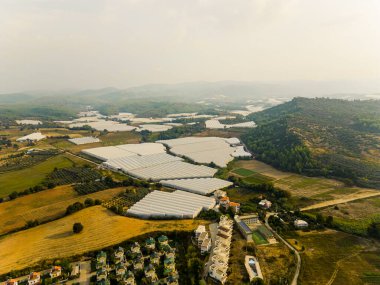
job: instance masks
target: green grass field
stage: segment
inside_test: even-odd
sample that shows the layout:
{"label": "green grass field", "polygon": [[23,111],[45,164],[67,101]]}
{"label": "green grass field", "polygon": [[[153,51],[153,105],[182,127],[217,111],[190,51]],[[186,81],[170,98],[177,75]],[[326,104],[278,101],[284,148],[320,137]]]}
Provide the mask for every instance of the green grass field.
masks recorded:
{"label": "green grass field", "polygon": [[256,245],[259,245],[268,244],[267,240],[257,231],[253,231],[252,236],[253,239]]}
{"label": "green grass field", "polygon": [[231,172],[234,173],[240,176],[246,177],[251,175],[255,173],[255,172],[248,169],[242,168],[237,168],[239,169],[235,169]]}
{"label": "green grass field", "polygon": [[249,184],[258,184],[271,182],[273,179],[264,175],[257,173],[253,174],[253,175],[243,178],[243,181]]}
{"label": "green grass field", "polygon": [[72,167],[75,163],[72,159],[67,157],[64,155],[58,155],[43,162],[33,166],[29,168],[24,169],[0,174],[0,197],[6,197],[11,193],[15,191],[17,192],[26,190],[27,188],[35,186],[42,182],[45,179],[46,175],[53,171],[55,167],[60,168],[68,167]]}

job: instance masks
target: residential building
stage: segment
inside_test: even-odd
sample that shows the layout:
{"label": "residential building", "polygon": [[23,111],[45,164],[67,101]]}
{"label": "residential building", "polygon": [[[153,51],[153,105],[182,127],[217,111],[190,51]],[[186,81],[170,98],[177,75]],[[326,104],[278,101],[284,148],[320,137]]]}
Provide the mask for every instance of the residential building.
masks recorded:
{"label": "residential building", "polygon": [[164,235],[160,236],[160,238],[159,236],[158,241],[161,246],[163,245],[167,245],[168,243],[168,237]]}
{"label": "residential building", "polygon": [[9,279],[8,281],[7,279],[6,285],[18,285],[18,281],[14,279]]}
{"label": "residential building", "polygon": [[97,273],[97,281],[106,280],[108,275],[107,270],[104,268],[102,268],[98,270]]}
{"label": "residential building", "polygon": [[137,254],[141,253],[141,249],[139,244],[140,243],[136,242],[131,246],[131,252],[135,254]]}
{"label": "residential building", "polygon": [[200,248],[201,250],[201,254],[204,254],[210,251],[211,247],[211,239],[209,238],[205,238],[207,239],[204,239],[202,243]]}
{"label": "residential building", "polygon": [[135,271],[138,270],[142,270],[143,268],[144,263],[142,259],[139,258],[133,261],[133,268]]}
{"label": "residential building", "polygon": [[297,228],[302,229],[302,228],[306,228],[308,227],[308,223],[306,221],[298,219],[297,218],[294,222],[294,226]]}
{"label": "residential building", "polygon": [[219,200],[219,204],[224,207],[227,208],[228,208],[228,206],[230,202],[230,201],[229,197],[225,196],[223,198],[222,196]]}
{"label": "residential building", "polygon": [[156,273],[155,270],[154,266],[150,264],[151,265],[149,265],[144,269],[145,277],[152,283],[156,282],[157,280],[158,282],[158,278]]}
{"label": "residential building", "polygon": [[97,260],[96,269],[98,269],[102,268],[106,266],[107,258],[107,254],[104,252],[102,251],[97,254]]}
{"label": "residential building", "polygon": [[272,202],[268,200],[264,199],[259,202],[259,206],[260,206],[265,209],[269,209],[272,205]]}
{"label": "residential building", "polygon": [[147,249],[151,249],[151,250],[155,249],[155,239],[151,237],[149,238],[145,241],[145,246]]}
{"label": "residential building", "polygon": [[230,201],[229,206],[235,214],[240,212],[240,203],[232,202],[231,203]]}
{"label": "residential building", "polygon": [[127,272],[124,276],[124,277],[123,281],[124,285],[136,285],[135,277],[134,276],[133,272],[129,271],[127,271]]}
{"label": "residential building", "polygon": [[61,266],[53,266],[50,271],[50,276],[52,279],[61,276],[62,272],[62,270]]}
{"label": "residential building", "polygon": [[178,278],[174,275],[169,275],[166,279],[166,285],[176,285],[180,284],[178,282]]}
{"label": "residential building", "polygon": [[122,279],[126,272],[126,267],[120,263],[118,263],[115,267],[115,271],[116,275],[119,280]]}
{"label": "residential building", "polygon": [[158,265],[160,261],[160,256],[157,252],[153,252],[150,256],[150,260],[151,264]]}
{"label": "residential building", "polygon": [[200,234],[197,241],[198,243],[198,247],[200,247],[205,239],[207,239],[209,235],[208,234],[207,232],[204,232]]}
{"label": "residential building", "polygon": [[32,272],[28,277],[28,285],[32,285],[39,284],[41,281],[41,277],[39,272]]}
{"label": "residential building", "polygon": [[220,221],[218,227],[218,232],[216,237],[215,246],[211,254],[211,264],[208,272],[210,277],[223,284],[227,281],[228,260],[229,262],[230,247],[232,236],[233,221],[226,216],[221,216]]}
{"label": "residential building", "polygon": [[124,260],[125,259],[124,254],[124,249],[121,247],[117,247],[119,248],[115,251],[114,256],[115,254],[115,264],[122,263]]}
{"label": "residential building", "polygon": [[199,235],[203,233],[204,232],[206,232],[206,227],[203,225],[199,225],[195,231],[195,236],[197,240],[199,236]]}

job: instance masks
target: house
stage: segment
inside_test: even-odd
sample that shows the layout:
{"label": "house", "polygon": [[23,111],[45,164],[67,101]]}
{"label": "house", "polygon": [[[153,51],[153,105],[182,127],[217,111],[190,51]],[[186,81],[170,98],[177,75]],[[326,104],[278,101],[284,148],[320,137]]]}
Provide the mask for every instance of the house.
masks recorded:
{"label": "house", "polygon": [[269,200],[264,199],[262,200],[258,203],[259,205],[260,206],[265,209],[269,209],[272,205],[272,201],[271,203]]}
{"label": "house", "polygon": [[158,241],[161,246],[163,245],[167,245],[168,243],[168,237],[163,235],[159,237],[158,240]]}
{"label": "house", "polygon": [[206,227],[203,225],[199,225],[195,231],[195,236],[197,240],[199,236],[199,235],[203,233],[204,232],[206,232]]}
{"label": "house", "polygon": [[240,203],[233,202],[229,202],[229,206],[232,210],[234,213],[238,213],[240,210]]}
{"label": "house", "polygon": [[9,279],[8,281],[7,279],[6,285],[18,285],[18,281],[14,279]]}
{"label": "house", "polygon": [[106,266],[107,258],[107,254],[104,252],[102,251],[97,254],[97,260],[96,269],[99,269]]}
{"label": "house", "polygon": [[169,275],[166,279],[166,285],[178,285],[179,283],[178,284],[178,279],[177,277],[173,275]]}
{"label": "house", "polygon": [[41,278],[40,273],[36,272],[32,272],[28,277],[28,285],[32,285],[39,284],[41,280]]}
{"label": "house", "polygon": [[160,261],[160,256],[157,252],[153,252],[150,256],[150,262],[153,264],[158,265]]}
{"label": "house", "polygon": [[154,238],[151,237],[149,238],[145,241],[145,246],[147,249],[151,249],[151,250],[155,249],[155,242]]}
{"label": "house", "polygon": [[124,285],[136,285],[136,283],[135,278],[133,272],[129,271],[124,275],[123,281]]}
{"label": "house", "polygon": [[114,254],[115,258],[115,264],[122,263],[124,260],[124,249],[122,247],[118,247],[118,248],[115,252]]}
{"label": "house", "polygon": [[102,268],[98,270],[97,273],[97,281],[105,280],[107,279],[107,275],[108,275],[106,270],[103,268]]}
{"label": "house", "polygon": [[308,227],[308,223],[306,221],[298,219],[297,218],[294,222],[294,226],[299,229],[303,229]]}
{"label": "house", "polygon": [[170,247],[168,247],[166,252],[165,250],[165,258],[170,258],[174,260],[175,258],[175,249],[174,249]]}
{"label": "house", "polygon": [[227,273],[225,267],[221,266],[218,266],[214,264],[213,263],[210,267],[209,274],[210,277],[220,282],[221,284],[225,284],[227,280]]}
{"label": "house", "polygon": [[200,234],[198,238],[198,247],[200,247],[205,239],[208,239],[208,233],[206,232],[204,232]]}
{"label": "house", "polygon": [[164,261],[164,275],[168,275],[176,272],[175,266],[175,262],[173,258],[166,258]]}
{"label": "house", "polygon": [[201,250],[201,254],[204,254],[210,251],[211,247],[211,239],[207,238],[205,239],[204,239],[202,243],[200,248]]}
{"label": "house", "polygon": [[145,277],[152,283],[156,282],[157,280],[158,282],[158,278],[156,273],[155,270],[154,266],[150,264],[151,265],[149,265],[144,269]]}
{"label": "house", "polygon": [[99,281],[98,280],[96,284],[99,285],[110,285],[110,281],[107,279],[103,279]]}
{"label": "house", "polygon": [[141,249],[139,244],[140,243],[136,242],[131,246],[131,252],[135,254],[141,253]]}
{"label": "house", "polygon": [[61,266],[53,266],[51,270],[50,271],[50,276],[52,279],[61,276],[62,272],[62,270]]}
{"label": "house", "polygon": [[126,267],[120,263],[119,263],[115,266],[115,270],[116,276],[119,278],[117,279],[122,279],[122,278],[126,272]]}
{"label": "house", "polygon": [[228,208],[230,202],[229,197],[225,196],[226,197],[221,197],[219,200],[219,204],[224,207],[227,208]]}
{"label": "house", "polygon": [[133,261],[133,268],[135,271],[138,270],[142,270],[143,268],[144,263],[142,259],[139,258]]}
{"label": "house", "polygon": [[223,197],[226,197],[227,196],[227,192],[222,190],[216,190],[213,195],[214,195],[215,199],[219,200],[220,199]]}

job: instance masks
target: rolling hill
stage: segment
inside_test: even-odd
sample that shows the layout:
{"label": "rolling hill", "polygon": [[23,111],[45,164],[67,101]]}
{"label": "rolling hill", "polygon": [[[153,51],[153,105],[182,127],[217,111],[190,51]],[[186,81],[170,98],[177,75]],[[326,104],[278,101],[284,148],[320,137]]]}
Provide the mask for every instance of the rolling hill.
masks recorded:
{"label": "rolling hill", "polygon": [[259,127],[243,135],[243,139],[249,149],[255,153],[258,159],[268,163],[280,169],[315,176],[322,176],[338,178],[342,179],[348,183],[368,187],[380,188],[380,101],[373,100],[359,101],[352,101],[322,98],[311,99],[303,98],[295,98],[291,101],[258,113],[251,114],[249,119],[255,120]]}

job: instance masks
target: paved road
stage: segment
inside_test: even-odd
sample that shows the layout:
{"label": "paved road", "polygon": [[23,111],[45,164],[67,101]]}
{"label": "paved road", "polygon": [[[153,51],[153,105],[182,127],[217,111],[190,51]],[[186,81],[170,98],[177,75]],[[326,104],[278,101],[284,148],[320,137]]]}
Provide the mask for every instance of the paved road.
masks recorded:
{"label": "paved road", "polygon": [[301,258],[299,252],[293,247],[284,239],[273,230],[270,226],[268,222],[269,217],[274,215],[276,213],[268,213],[265,218],[265,223],[268,228],[273,232],[275,236],[285,244],[289,249],[295,253],[297,261],[296,268],[296,269],[292,282],[289,284],[293,285],[297,285],[298,281],[298,279],[301,267]]}

